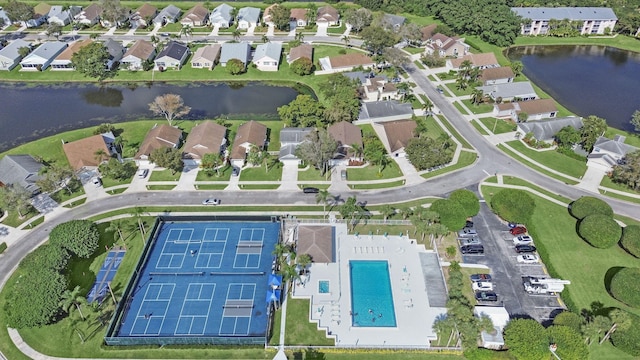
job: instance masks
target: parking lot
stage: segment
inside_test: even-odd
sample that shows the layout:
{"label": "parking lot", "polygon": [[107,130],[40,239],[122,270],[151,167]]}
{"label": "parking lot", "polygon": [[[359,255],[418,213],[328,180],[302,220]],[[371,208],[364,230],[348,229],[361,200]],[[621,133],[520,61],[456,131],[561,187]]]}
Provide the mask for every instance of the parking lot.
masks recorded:
{"label": "parking lot", "polygon": [[543,263],[533,264],[521,264],[516,261],[517,255],[512,240],[514,236],[510,234],[508,226],[492,213],[487,204],[481,203],[480,213],[474,217],[474,225],[485,249],[483,255],[463,255],[463,262],[469,264],[481,264],[490,267],[495,292],[498,296],[498,304],[503,304],[511,316],[529,316],[543,323],[548,321],[562,309],[557,295],[529,294],[524,291],[522,277],[532,275],[546,275]]}

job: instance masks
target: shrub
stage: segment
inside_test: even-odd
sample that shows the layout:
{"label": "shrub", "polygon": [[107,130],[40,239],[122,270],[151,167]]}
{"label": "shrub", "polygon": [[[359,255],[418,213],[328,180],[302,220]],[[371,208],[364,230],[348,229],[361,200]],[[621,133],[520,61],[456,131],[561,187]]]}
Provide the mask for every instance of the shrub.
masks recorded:
{"label": "shrub", "polygon": [[535,320],[531,319],[514,319],[507,324],[504,331],[504,335],[505,343],[508,347],[511,354],[517,359],[523,359],[540,360],[549,358],[548,338],[542,325]]}
{"label": "shrub", "polygon": [[87,220],[73,220],[68,222],[60,224],[53,228],[50,234],[50,243],[64,248],[79,257],[86,258],[90,257],[97,248],[99,239],[99,232],[96,225],[92,222]]}
{"label": "shrub", "polygon": [[296,74],[302,76],[306,75],[310,75],[313,71],[314,70],[314,66],[311,60],[307,58],[300,58],[293,62],[290,66],[291,70]]}
{"label": "shrub", "polygon": [[607,203],[600,199],[593,197],[588,196],[584,196],[570,204],[570,211],[571,215],[580,220],[590,215],[597,214],[608,215],[606,216],[613,217],[613,210]]}
{"label": "shrub", "polygon": [[623,268],[616,273],[611,279],[610,288],[611,295],[618,300],[632,307],[640,308],[640,283],[638,280],[640,277],[640,268]]}
{"label": "shrub", "polygon": [[611,341],[615,347],[625,352],[634,356],[640,356],[640,317],[634,314],[628,313],[628,315],[631,323],[626,326],[619,326],[611,335]]}
{"label": "shrub", "polygon": [[20,262],[20,266],[28,271],[28,270],[38,268],[46,268],[61,271],[66,268],[67,265],[70,258],[70,255],[66,249],[60,246],[48,243],[44,244],[25,256],[23,260]]}
{"label": "shrub", "polygon": [[444,225],[449,229],[460,229],[464,227],[466,219],[466,213],[464,208],[458,202],[442,199],[437,200],[431,205],[430,210],[436,212],[440,215],[440,223]]}
{"label": "shrub", "polygon": [[463,189],[459,189],[451,193],[449,200],[459,203],[464,209],[467,217],[469,217],[477,215],[480,209],[480,205],[478,197],[470,190]]}
{"label": "shrub", "polygon": [[535,208],[535,201],[526,191],[515,189],[504,189],[496,193],[491,200],[491,207],[494,212],[504,220],[515,223],[528,223],[532,215]]}
{"label": "shrub", "polygon": [[564,311],[559,314],[553,319],[553,325],[564,326],[568,327],[580,333],[583,323],[584,325],[584,319],[581,315],[568,311]]}
{"label": "shrub", "polygon": [[629,225],[623,228],[621,240],[621,244],[625,250],[634,256],[640,258],[640,225]]}
{"label": "shrub", "polygon": [[3,243],[0,243],[0,254],[2,254],[7,248],[7,244],[5,242],[1,242]]}
{"label": "shrub", "polygon": [[589,358],[589,351],[579,330],[575,330],[566,326],[551,326],[546,331],[549,339],[549,343],[555,343],[557,346],[556,354],[563,360],[580,360]]}
{"label": "shrub", "polygon": [[611,247],[619,241],[622,233],[622,229],[614,219],[609,216],[600,214],[586,216],[579,224],[578,232],[581,237],[594,247],[603,249]]}
{"label": "shrub", "polygon": [[237,75],[242,73],[245,72],[246,68],[244,63],[241,60],[233,58],[235,59],[231,59],[227,62],[226,67],[227,71],[232,75]]}

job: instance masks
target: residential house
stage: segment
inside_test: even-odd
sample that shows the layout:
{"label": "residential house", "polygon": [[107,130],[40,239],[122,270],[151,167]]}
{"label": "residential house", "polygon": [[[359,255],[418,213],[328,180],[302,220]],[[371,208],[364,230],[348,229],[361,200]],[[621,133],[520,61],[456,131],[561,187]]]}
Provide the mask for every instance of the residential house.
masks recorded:
{"label": "residential house", "polygon": [[298,46],[290,49],[289,53],[287,56],[287,62],[290,64],[301,58],[306,58],[313,62],[313,46],[309,44],[302,44]]}
{"label": "residential house", "polygon": [[110,38],[104,42],[104,46],[105,46],[109,54],[109,58],[106,64],[105,63],[106,68],[111,69],[118,65],[123,56],[127,49],[118,41],[117,41]]}
{"label": "residential house", "polygon": [[100,17],[103,11],[102,7],[96,3],[93,3],[81,11],[75,16],[75,20],[80,24],[88,27],[92,26],[96,24],[100,21]]}
{"label": "residential house", "polygon": [[239,126],[234,140],[230,156],[230,160],[232,165],[240,168],[244,166],[247,155],[253,146],[257,147],[259,150],[263,150],[267,144],[267,136],[268,134],[266,126],[258,122],[252,120]]}
{"label": "residential house", "polygon": [[259,8],[251,7],[244,7],[239,10],[237,16],[237,21],[236,21],[238,29],[247,29],[251,28],[256,27],[259,21],[261,11]]}
{"label": "residential house", "polygon": [[167,7],[163,8],[155,18],[154,17],[153,23],[158,25],[163,26],[169,23],[173,23],[177,22],[178,18],[182,12],[179,8],[173,5],[168,5]]}
{"label": "residential house", "polygon": [[67,44],[63,42],[54,41],[52,42],[45,42],[24,58],[20,63],[21,67],[21,71],[41,71],[46,69],[50,64],[63,50],[67,48]]}
{"label": "residential house", "polygon": [[370,123],[390,121],[405,119],[410,118],[414,113],[410,103],[403,103],[393,100],[384,101],[363,102],[358,118],[358,122],[366,123]]}
{"label": "residential house", "polygon": [[497,103],[494,104],[493,116],[498,118],[509,119],[518,122],[522,120],[518,118],[522,112],[528,116],[524,121],[532,121],[551,118],[555,118],[558,112],[554,99],[535,99],[533,100],[519,102]]}
{"label": "residential house", "polygon": [[63,143],[63,150],[67,158],[70,165],[74,170],[91,169],[97,168],[100,164],[109,160],[113,156],[117,155],[117,148],[115,145],[115,136],[110,132],[94,135],[86,138],[71,142]]}
{"label": "residential house", "polygon": [[436,32],[435,32],[438,25],[436,24],[432,24],[422,27],[420,30],[422,34],[422,38],[421,38],[423,45],[427,45],[430,40]]}
{"label": "residential house", "polygon": [[266,42],[268,43],[261,44],[257,46],[252,60],[253,63],[256,64],[257,69],[263,71],[277,71],[280,61],[282,50],[282,43],[278,42]]}
{"label": "residential house", "polygon": [[263,15],[263,22],[268,26],[275,26],[274,22],[272,21],[272,17],[271,12],[274,8],[281,5],[277,3],[273,3],[273,4],[269,6],[264,10]]}
{"label": "residential house", "polygon": [[317,12],[316,23],[325,23],[329,26],[336,26],[340,24],[340,16],[338,11],[333,7],[329,5],[325,5],[327,6],[320,7]]}
{"label": "residential house", "polygon": [[227,128],[212,121],[205,121],[193,127],[186,139],[183,151],[183,162],[187,165],[199,165],[204,155],[209,153],[218,154],[222,154],[224,151],[226,146],[227,140],[226,141]]}
{"label": "residential house", "polygon": [[57,56],[51,63],[51,70],[54,71],[65,70],[69,71],[75,69],[72,63],[72,56],[77,52],[83,47],[90,44],[94,41],[90,39],[86,39],[84,40],[79,40],[72,43]]}
{"label": "residential house", "polygon": [[18,186],[26,190],[32,194],[36,194],[40,192],[40,189],[36,183],[40,178],[39,173],[43,166],[41,163],[36,160],[30,155],[5,155],[0,161],[0,187],[11,186]]}
{"label": "residential house", "polygon": [[4,26],[0,27],[0,29],[10,26],[12,24],[12,20],[7,15],[5,10],[0,8],[0,22],[4,23]]}
{"label": "residential house", "polygon": [[147,134],[134,158],[138,163],[140,165],[147,165],[150,163],[149,158],[154,150],[162,148],[178,148],[182,139],[182,131],[178,128],[165,124],[154,126]]}
{"label": "residential house", "polygon": [[467,60],[471,62],[472,67],[476,68],[485,69],[500,66],[494,54],[492,53],[483,53],[477,54],[469,53],[459,58],[446,60],[446,64],[447,68],[455,70],[459,70],[463,62]]}
{"label": "residential house", "polygon": [[337,147],[336,152],[329,164],[333,166],[346,162],[355,155],[354,148],[354,144],[357,148],[362,149],[363,145],[361,128],[351,123],[344,121],[336,123],[328,127],[327,131],[337,143]]}
{"label": "residential house", "polygon": [[400,95],[399,94],[396,85],[390,82],[386,76],[382,74],[376,76],[370,72],[357,71],[355,72],[347,72],[342,74],[352,80],[356,80],[362,85],[358,89],[361,100],[365,102],[385,100],[398,99]]}
{"label": "residential house", "polygon": [[126,9],[126,8],[118,15],[119,17],[115,19],[111,18],[106,18],[105,16],[101,16],[100,19],[100,23],[102,27],[107,28],[111,28],[115,27],[120,26],[125,23],[129,18],[131,14],[132,10],[130,9]]}
{"label": "residential house", "polygon": [[385,12],[382,16],[382,23],[383,27],[387,28],[387,29],[395,31],[399,31],[401,27],[405,24],[406,20],[406,18],[402,16],[386,13]]}
{"label": "residential house", "polygon": [[197,4],[186,12],[180,22],[184,26],[189,26],[194,27],[199,26],[203,26],[208,24],[209,16],[209,10],[201,4]]}
{"label": "residential house", "polygon": [[221,48],[221,44],[213,44],[198,48],[191,59],[191,68],[201,68],[205,69],[212,70],[215,65],[218,61],[220,56]]}
{"label": "residential house", "polygon": [[614,166],[622,162],[624,157],[628,154],[637,151],[639,149],[625,143],[625,136],[620,135],[616,135],[613,140],[600,136],[595,143],[592,151],[588,156],[587,165],[596,167],[606,172],[610,172]]}
{"label": "residential house", "polygon": [[476,89],[481,90],[485,96],[488,96],[495,101],[501,102],[516,101],[525,101],[539,98],[530,82],[526,81],[527,82],[515,82],[491,85],[477,87]]}
{"label": "residential house", "polygon": [[210,16],[210,22],[213,27],[217,26],[220,28],[226,28],[230,27],[230,26],[233,21],[233,17],[231,16],[231,12],[233,9],[233,7],[225,3],[215,7]]}
{"label": "residential house", "polygon": [[388,153],[395,157],[406,157],[405,149],[408,144],[408,142],[416,136],[415,131],[417,127],[417,123],[414,120],[407,119],[403,120],[389,121],[374,124],[377,133],[382,135],[380,138]]}
{"label": "residential house", "polygon": [[156,50],[154,46],[151,42],[144,40],[137,40],[126,52],[121,60],[121,68],[130,70],[134,71],[143,70],[143,63],[152,61],[156,53]]}
{"label": "residential house", "polygon": [[555,142],[555,135],[564,127],[570,126],[579,131],[583,127],[583,123],[581,117],[563,117],[565,118],[546,119],[548,120],[526,122],[518,123],[518,131],[523,136],[530,133],[537,141],[551,143]]}
{"label": "residential house", "polygon": [[327,57],[319,59],[320,64],[323,70],[329,72],[339,72],[352,70],[354,67],[358,67],[371,68],[375,65],[374,61],[369,57],[364,54],[360,53],[350,53],[352,54],[347,54],[330,57]]}
{"label": "residential house", "polygon": [[67,9],[64,9],[64,6],[57,5],[52,7],[48,14],[47,18],[48,24],[57,24],[61,26],[65,26],[70,24],[75,16],[83,9],[79,6],[71,6]]}
{"label": "residential house", "polygon": [[38,27],[46,23],[48,15],[51,9],[51,5],[44,3],[40,3],[34,7],[34,13],[31,19],[30,19],[23,23],[29,28]]}
{"label": "residential house", "polygon": [[429,55],[437,53],[441,57],[456,58],[469,54],[470,46],[466,44],[464,38],[454,37],[450,37],[440,33],[433,35],[425,41],[425,53]]}
{"label": "residential house", "polygon": [[31,48],[31,44],[21,39],[17,39],[12,41],[6,46],[0,50],[0,70],[10,71],[16,66],[17,66],[22,58],[20,54],[20,48]]}
{"label": "residential house", "polygon": [[297,164],[301,163],[301,159],[296,156],[295,152],[298,146],[307,140],[307,136],[315,129],[309,127],[305,128],[288,127],[282,129],[280,132],[280,137],[281,147],[279,153],[279,160],[282,162],[293,162]]}
{"label": "residential house", "polygon": [[299,8],[292,8],[290,14],[290,30],[294,30],[298,27],[305,27],[308,25],[307,16],[308,11],[307,9]]}
{"label": "residential house", "polygon": [[186,60],[190,53],[189,49],[186,45],[173,41],[172,41],[167,44],[163,50],[159,53],[154,61],[156,68],[160,69],[160,70],[173,68],[174,69],[180,69]]}
{"label": "residential house", "polygon": [[496,67],[494,68],[489,68],[482,70],[479,80],[481,80],[484,85],[492,85],[504,83],[509,83],[514,81],[515,75],[513,71],[510,67]]}
{"label": "residential house", "polygon": [[132,28],[145,28],[151,23],[158,13],[158,8],[148,3],[145,3],[134,12],[130,17],[130,24]]}
{"label": "residential house", "polygon": [[244,42],[240,43],[224,43],[221,45],[220,64],[221,66],[225,67],[227,62],[232,59],[238,59],[244,63],[246,68],[248,64],[251,51],[251,44]]}
{"label": "residential house", "polygon": [[580,23],[579,30],[582,35],[604,34],[612,32],[616,24],[618,19],[614,12],[611,8],[599,7],[515,7],[510,9],[517,15],[528,21],[521,26],[521,35],[543,35],[548,33],[549,29],[549,24],[551,20],[567,20]]}
{"label": "residential house", "polygon": [[479,318],[484,316],[488,317],[493,325],[492,331],[482,330],[480,336],[481,341],[480,346],[488,349],[497,350],[502,350],[505,344],[503,336],[503,331],[507,324],[510,320],[510,316],[507,310],[502,306],[474,306],[474,315]]}

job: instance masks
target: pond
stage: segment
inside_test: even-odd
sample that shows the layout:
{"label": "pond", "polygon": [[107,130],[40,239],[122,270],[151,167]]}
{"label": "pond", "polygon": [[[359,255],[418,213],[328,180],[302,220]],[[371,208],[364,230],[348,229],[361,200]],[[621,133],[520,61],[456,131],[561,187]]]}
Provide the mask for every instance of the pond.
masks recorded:
{"label": "pond", "polygon": [[601,46],[566,46],[529,46],[515,47],[508,50],[506,56],[512,60],[522,61],[525,75],[533,82],[557,101],[571,111],[581,116],[597,115],[607,120],[608,125],[620,129],[633,131],[633,127],[629,122],[634,111],[640,110],[640,53]]}
{"label": "pond", "polygon": [[[214,118],[220,116],[245,119],[254,118],[277,118],[277,107],[288,103],[298,95],[298,91],[290,87],[269,85],[261,83],[191,83],[187,84],[165,83],[148,83],[118,84],[100,86],[92,84],[33,85],[0,83],[0,152],[24,143],[64,131],[98,125],[105,122],[119,122],[153,118],[148,105],[156,96],[169,93],[178,94],[183,98],[185,104],[193,108],[186,119]],[[163,117],[157,121],[165,121]]]}

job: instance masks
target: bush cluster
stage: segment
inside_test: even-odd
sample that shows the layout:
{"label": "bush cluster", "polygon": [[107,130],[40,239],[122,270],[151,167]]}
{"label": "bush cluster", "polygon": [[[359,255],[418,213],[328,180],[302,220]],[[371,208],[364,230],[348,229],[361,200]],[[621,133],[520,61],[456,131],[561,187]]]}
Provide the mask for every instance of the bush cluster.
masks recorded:
{"label": "bush cluster", "polygon": [[640,356],[640,317],[634,314],[628,313],[627,314],[629,318],[629,323],[622,326],[619,325],[615,332],[611,333],[611,341],[615,347],[625,352],[634,356]]}
{"label": "bush cluster", "polygon": [[594,247],[603,249],[608,248],[614,245],[619,241],[622,234],[622,229],[612,217],[600,214],[594,214],[586,217],[580,221],[578,229],[578,234],[591,245]]}
{"label": "bush cluster", "polygon": [[491,207],[494,212],[503,219],[510,222],[528,224],[535,209],[535,200],[525,191],[517,189],[503,189],[496,193],[491,200]]}
{"label": "bush cluster", "polygon": [[600,199],[593,197],[588,196],[584,196],[570,204],[570,211],[571,215],[580,220],[590,215],[598,214],[605,215],[611,217],[613,216],[613,211],[611,207],[604,201]]}
{"label": "bush cluster", "polygon": [[621,240],[621,244],[625,250],[635,257],[640,258],[640,225],[627,225],[623,230]]}
{"label": "bush cluster", "polygon": [[640,277],[640,268],[624,268],[620,270],[612,277],[610,285],[610,291],[613,297],[622,302],[632,307],[636,308],[640,307],[640,282],[637,281]]}

